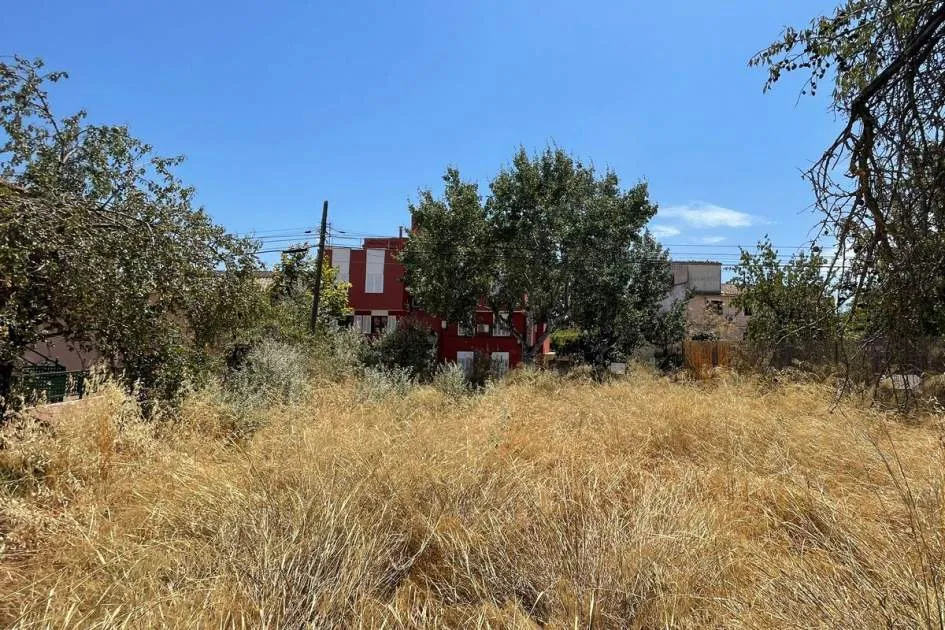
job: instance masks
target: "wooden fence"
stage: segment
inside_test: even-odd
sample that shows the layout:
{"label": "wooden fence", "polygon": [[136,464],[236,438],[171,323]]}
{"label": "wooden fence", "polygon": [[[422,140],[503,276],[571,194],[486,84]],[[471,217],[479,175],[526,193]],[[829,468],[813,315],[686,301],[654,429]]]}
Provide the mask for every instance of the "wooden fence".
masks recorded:
{"label": "wooden fence", "polygon": [[734,359],[736,344],[730,341],[699,341],[685,340],[683,344],[683,357],[686,368],[698,379],[704,379],[708,377],[714,367],[726,367],[731,365]]}

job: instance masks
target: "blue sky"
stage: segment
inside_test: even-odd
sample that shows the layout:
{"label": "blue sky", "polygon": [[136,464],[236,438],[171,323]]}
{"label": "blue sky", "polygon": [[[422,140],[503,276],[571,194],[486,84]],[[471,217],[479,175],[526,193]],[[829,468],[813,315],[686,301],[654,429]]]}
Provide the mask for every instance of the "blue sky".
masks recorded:
{"label": "blue sky", "polygon": [[799,80],[762,95],[764,72],[746,67],[748,58],[791,24],[797,25],[834,8],[831,2],[767,0],[626,2],[488,1],[459,3],[438,1],[367,3],[316,2],[191,2],[48,2],[14,3],[3,9],[6,23],[0,53],[43,57],[50,68],[69,70],[72,78],[54,91],[54,101],[62,114],[84,106],[94,121],[124,123],[163,153],[188,156],[180,175],[198,190],[198,200],[215,219],[236,232],[274,230],[315,224],[323,199],[329,199],[332,225],[354,233],[391,234],[408,221],[407,203],[419,188],[439,188],[441,173],[450,163],[483,187],[520,145],[536,151],[552,142],[597,165],[613,167],[628,186],[644,178],[661,210],[652,227],[677,257],[723,258],[767,232],[778,246],[797,246],[812,237],[811,192],[799,174],[828,144],[837,126],[824,98],[798,100]]}

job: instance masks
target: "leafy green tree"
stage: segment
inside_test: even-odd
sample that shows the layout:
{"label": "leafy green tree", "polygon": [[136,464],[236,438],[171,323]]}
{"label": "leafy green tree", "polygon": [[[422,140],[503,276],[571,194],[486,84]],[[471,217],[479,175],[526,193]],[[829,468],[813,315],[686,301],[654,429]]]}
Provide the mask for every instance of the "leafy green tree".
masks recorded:
{"label": "leafy green tree", "polygon": [[226,342],[243,323],[252,320],[263,303],[254,279],[256,243],[230,235],[192,204],[193,189],[184,185],[172,172],[182,159],[161,157],[122,126],[89,124],[84,110],[60,119],[53,113],[46,86],[66,78],[65,72],[44,73],[42,62],[18,58],[0,64],[0,290],[0,398],[8,404],[22,351],[41,340],[60,337],[80,346],[96,350],[128,383],[137,383],[144,402],[175,398],[184,382],[197,376],[217,347]]}
{"label": "leafy green tree", "polygon": [[825,359],[835,347],[838,337],[838,315],[835,302],[829,294],[823,273],[827,261],[815,247],[810,253],[799,252],[784,263],[766,236],[758,245],[755,254],[742,249],[740,263],[736,266],[733,281],[739,291],[732,304],[750,314],[746,336],[751,354],[758,362],[781,367],[788,365],[795,359],[810,361]]}
{"label": "leafy green tree", "polygon": [[[582,165],[562,150],[550,148],[532,158],[521,148],[513,158],[511,166],[500,171],[490,184],[491,194],[484,207],[494,257],[492,290],[488,297],[494,313],[524,311],[528,325],[543,324],[546,332],[529,342],[528,335],[515,330],[526,361],[535,355],[547,335],[569,324],[569,295],[581,279],[576,273],[581,253],[576,250],[576,232],[582,222],[589,219],[603,196],[618,197],[620,192],[616,185],[616,175],[610,172],[598,181],[593,167]],[[642,218],[641,227],[648,220],[649,216]]]}
{"label": "leafy green tree", "polygon": [[816,93],[825,83],[830,90],[831,105],[842,124],[840,132],[805,175],[813,187],[824,233],[837,241],[842,258],[835,261],[833,275],[838,278],[839,298],[867,339],[888,343],[887,354],[912,353],[915,341],[945,334],[945,258],[945,137],[945,3],[910,0],[844,0],[833,13],[815,18],[804,28],[787,28],[780,38],[749,61],[768,70],[767,91],[790,73],[804,73],[804,92]]}
{"label": "leafy green tree", "polygon": [[431,313],[455,323],[472,323],[472,317],[482,298],[489,293],[494,276],[493,265],[492,239],[476,184],[463,182],[457,169],[449,167],[443,177],[445,187],[443,199],[438,199],[428,190],[421,191],[419,203],[409,205],[413,226],[400,257],[405,269],[405,282],[414,303]]}
{"label": "leafy green tree", "polygon": [[[511,166],[500,171],[490,184],[490,194],[484,202],[475,184],[463,182],[456,168],[446,170],[444,198],[436,199],[430,191],[421,191],[419,204],[410,206],[415,226],[400,257],[406,267],[407,287],[418,304],[431,313],[454,322],[468,322],[478,304],[485,303],[499,319],[515,312],[524,312],[528,326],[541,325],[544,331],[536,336],[508,325],[521,346],[525,362],[532,360],[548,335],[580,320],[611,341],[599,341],[602,348],[630,347],[634,342],[623,333],[630,331],[629,324],[612,322],[602,326],[600,317],[591,315],[600,306],[612,317],[634,317],[621,310],[632,302],[648,313],[665,295],[668,264],[652,260],[655,275],[665,273],[660,291],[644,294],[645,281],[634,283],[628,272],[635,267],[638,274],[643,267],[631,261],[647,247],[640,233],[657,209],[649,202],[645,183],[624,191],[612,170],[598,176],[593,167],[575,160],[561,149],[551,148],[531,157],[522,149],[515,154]],[[612,304],[596,291],[605,285],[618,291]],[[611,357],[611,350],[599,352],[600,357]]]}
{"label": "leafy green tree", "polygon": [[[609,215],[593,217],[584,224],[589,230],[581,239],[580,255],[575,265],[578,277],[584,280],[574,283],[571,295],[571,323],[581,331],[586,362],[594,366],[599,377],[612,360],[626,360],[636,348],[647,342],[662,348],[682,340],[684,330],[682,314],[685,302],[664,306],[663,302],[671,285],[668,252],[647,233],[639,235],[630,222]],[[636,190],[636,204],[648,204],[645,188]],[[621,212],[620,207],[606,204],[606,212]],[[623,212],[636,213],[624,207]],[[601,230],[600,226],[609,226],[607,230]]]}
{"label": "leafy green tree", "polygon": [[[309,326],[317,265],[317,259],[304,244],[289,247],[281,256],[280,262],[275,266],[267,292],[270,306],[268,313],[263,319],[269,336],[275,336],[287,341],[303,341],[311,335]],[[338,270],[332,266],[326,257],[323,263],[319,305],[319,325],[323,329],[332,323],[336,323],[352,312],[348,302],[349,283],[339,282]]]}

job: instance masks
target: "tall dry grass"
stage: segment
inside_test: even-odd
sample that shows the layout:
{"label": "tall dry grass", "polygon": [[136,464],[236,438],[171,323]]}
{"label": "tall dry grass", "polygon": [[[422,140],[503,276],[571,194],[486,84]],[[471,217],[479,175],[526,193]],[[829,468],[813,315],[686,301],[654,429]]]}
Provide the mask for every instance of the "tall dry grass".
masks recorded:
{"label": "tall dry grass", "polygon": [[139,421],[131,404],[115,390],[64,411],[48,425],[7,428],[1,452],[3,553],[0,562],[0,625],[24,627],[311,627],[432,628],[813,627],[942,626],[943,540],[942,447],[933,421],[907,425],[864,408],[832,408],[831,393],[814,384],[767,387],[733,377],[689,385],[638,373],[625,380],[601,385],[576,383],[542,374],[522,374],[480,396],[458,399],[425,387],[366,403],[354,384],[316,386],[304,404],[270,409],[265,427],[245,442],[229,440],[224,410],[209,399],[190,399],[178,424],[156,429]]}

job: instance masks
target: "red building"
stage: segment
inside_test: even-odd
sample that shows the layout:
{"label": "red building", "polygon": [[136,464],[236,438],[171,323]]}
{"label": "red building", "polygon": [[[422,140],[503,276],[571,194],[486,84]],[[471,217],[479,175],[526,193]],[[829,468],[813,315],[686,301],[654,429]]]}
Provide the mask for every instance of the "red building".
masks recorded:
{"label": "red building", "polygon": [[[502,323],[496,323],[491,310],[482,306],[475,315],[476,328],[470,329],[452,324],[416,309],[411,310],[409,295],[403,281],[405,268],[395,259],[405,242],[404,237],[365,238],[360,248],[332,246],[327,250],[332,266],[339,270],[339,280],[351,283],[349,303],[353,310],[352,326],[366,334],[379,334],[389,326],[396,326],[397,320],[409,314],[426,320],[438,336],[438,357],[441,362],[456,362],[469,366],[476,352],[489,354],[494,364],[512,368],[521,362],[522,351],[520,343]],[[526,326],[524,312],[515,312],[510,319],[516,331],[524,331]],[[545,339],[543,351],[547,352],[550,341]],[[537,327],[530,334],[540,334],[541,328]]]}

